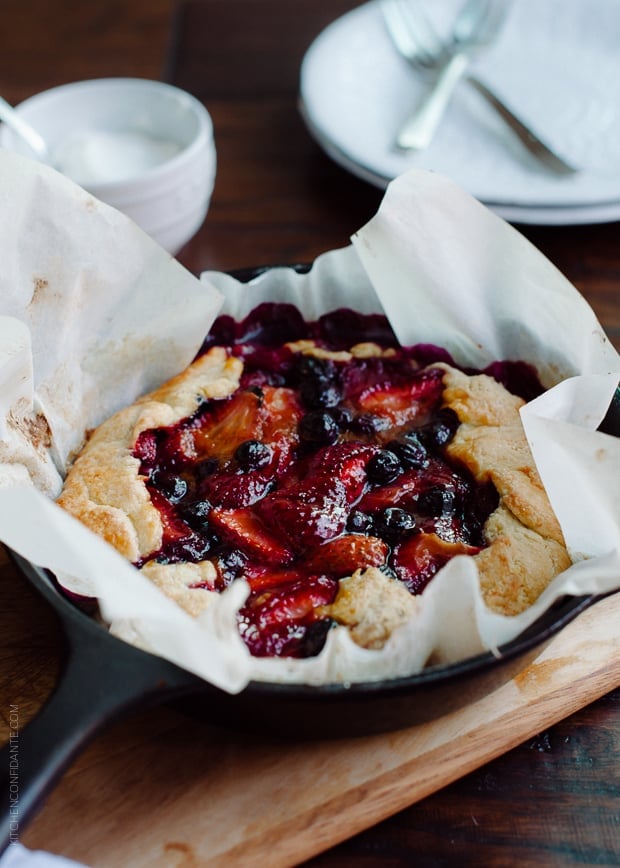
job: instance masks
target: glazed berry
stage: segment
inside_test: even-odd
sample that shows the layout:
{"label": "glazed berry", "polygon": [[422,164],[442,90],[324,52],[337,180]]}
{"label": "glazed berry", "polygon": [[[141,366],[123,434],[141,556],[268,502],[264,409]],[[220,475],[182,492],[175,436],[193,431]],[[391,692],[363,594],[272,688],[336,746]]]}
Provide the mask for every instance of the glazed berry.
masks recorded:
{"label": "glazed berry", "polygon": [[452,515],[455,510],[456,504],[456,493],[453,489],[442,486],[434,486],[419,494],[417,502],[418,509],[424,514],[431,516],[447,516]]}
{"label": "glazed berry", "polygon": [[270,461],[272,456],[272,452],[269,446],[258,440],[251,439],[242,442],[235,451],[234,456],[242,469],[247,470],[254,470],[266,466]]}
{"label": "glazed berry", "polygon": [[339,432],[339,427],[333,416],[329,413],[324,411],[316,410],[308,413],[301,419],[298,428],[298,432],[301,442],[307,445],[316,446],[320,446],[333,444],[337,440]]}
{"label": "glazed berry", "polygon": [[248,559],[246,555],[238,549],[231,549],[221,553],[217,560],[218,570],[220,574],[227,582],[231,581],[241,575],[245,568]]}
{"label": "glazed berry", "polygon": [[185,479],[175,474],[157,469],[150,477],[150,483],[166,497],[171,503],[178,503],[186,494],[188,489],[188,485]]}
{"label": "glazed berry", "polygon": [[339,404],[342,396],[338,380],[338,373],[335,365],[331,360],[301,355],[295,361],[293,371],[293,380],[297,382],[300,396],[303,403],[308,409],[315,409],[335,407]]}
{"label": "glazed berry", "polygon": [[399,439],[389,441],[385,448],[394,453],[403,465],[407,468],[422,468],[428,465],[428,455],[425,447],[414,432],[409,432],[408,434]]}
{"label": "glazed berry", "polygon": [[384,539],[389,542],[393,542],[404,534],[414,530],[416,524],[414,516],[405,510],[398,507],[388,507],[381,512],[375,519],[374,524],[376,532]]}
{"label": "glazed berry", "polygon": [[211,553],[213,546],[213,541],[210,535],[204,535],[196,533],[188,537],[169,544],[157,559],[161,563],[191,562],[195,563],[205,559]]}
{"label": "glazed berry", "polygon": [[340,405],[329,410],[330,414],[336,422],[341,430],[345,430],[350,427],[353,419],[353,413],[347,408]]}
{"label": "glazed berry", "polygon": [[212,507],[211,503],[206,500],[198,500],[184,505],[180,511],[181,519],[193,529],[199,531],[208,528],[208,517]]}
{"label": "glazed berry", "polygon": [[350,430],[364,436],[371,437],[387,427],[389,427],[389,421],[377,415],[368,413],[363,413],[355,417],[348,426]]}
{"label": "glazed berry", "polygon": [[367,534],[371,532],[373,527],[373,521],[371,516],[359,510],[355,510],[350,513],[347,522],[347,530],[354,533]]}
{"label": "glazed berry", "polygon": [[341,401],[341,392],[337,385],[331,382],[326,382],[319,380],[307,380],[302,383],[300,389],[300,396],[305,406],[311,409],[327,408],[336,407]]}
{"label": "glazed berry", "polygon": [[420,439],[430,448],[440,448],[448,444],[452,440],[460,422],[455,412],[451,409],[446,407],[441,409],[433,420],[419,431]]}
{"label": "glazed berry", "polygon": [[304,657],[309,657],[318,655],[324,646],[330,629],[336,624],[330,619],[321,619],[310,624],[306,627],[298,649],[299,656]]}
{"label": "glazed berry", "polygon": [[371,458],[367,466],[367,475],[369,480],[372,484],[379,485],[387,484],[395,480],[403,471],[403,466],[399,458],[394,452],[387,450],[382,450]]}
{"label": "glazed berry", "polygon": [[298,355],[295,360],[293,373],[296,380],[300,384],[307,380],[314,380],[326,383],[334,380],[336,375],[334,363],[327,359],[323,359],[308,355]]}

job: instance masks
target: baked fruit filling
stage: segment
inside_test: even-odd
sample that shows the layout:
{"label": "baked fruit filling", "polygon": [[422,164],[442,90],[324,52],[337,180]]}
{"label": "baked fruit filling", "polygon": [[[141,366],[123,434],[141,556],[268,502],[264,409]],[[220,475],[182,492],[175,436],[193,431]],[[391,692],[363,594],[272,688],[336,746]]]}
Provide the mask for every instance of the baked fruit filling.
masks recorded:
{"label": "baked fruit filling", "polygon": [[195,362],[185,372],[109,420],[94,433],[69,472],[59,503],[104,537],[191,614],[198,614],[217,593],[242,576],[251,591],[237,618],[240,633],[253,656],[309,657],[319,653],[333,624],[346,624],[356,643],[378,649],[415,608],[415,598],[443,565],[458,554],[477,558],[484,600],[498,611],[514,614],[532,603],[553,576],[569,565],[560,530],[537,475],[520,423],[518,407],[541,390],[533,370],[522,363],[500,363],[482,374],[460,371],[444,351],[428,346],[400,348],[384,318],[336,311],[308,324],[291,305],[261,305],[242,324],[220,316]]}

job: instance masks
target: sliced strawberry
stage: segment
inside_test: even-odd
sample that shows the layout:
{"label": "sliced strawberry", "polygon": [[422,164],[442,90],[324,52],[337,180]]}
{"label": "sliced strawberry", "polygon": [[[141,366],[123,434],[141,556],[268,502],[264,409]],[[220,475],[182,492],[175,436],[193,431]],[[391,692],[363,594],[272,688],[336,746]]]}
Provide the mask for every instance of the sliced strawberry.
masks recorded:
{"label": "sliced strawberry", "polygon": [[389,550],[387,544],[379,538],[357,534],[347,534],[324,543],[304,562],[304,566],[313,572],[325,573],[338,578],[350,575],[357,569],[372,566],[376,567],[385,563]]}
{"label": "sliced strawberry", "polygon": [[426,467],[409,470],[402,474],[392,483],[374,488],[367,492],[359,502],[358,507],[361,511],[371,513],[388,507],[397,505],[402,508],[415,510],[418,496],[429,489],[436,487],[443,487],[454,490],[455,495],[461,496],[467,493],[467,484],[461,476],[440,459],[431,458]]}
{"label": "sliced strawberry", "polygon": [[150,488],[149,491],[152,503],[158,511],[161,519],[163,532],[163,538],[166,544],[170,544],[175,543],[193,536],[193,531],[175,513],[169,500],[165,497],[155,488]]}
{"label": "sliced strawberry", "polygon": [[306,646],[317,621],[316,608],[333,602],[337,591],[337,581],[324,576],[311,576],[300,581],[273,588],[258,594],[252,594],[240,612],[238,618],[240,633],[254,656],[306,656],[310,653],[318,653],[319,648],[313,647],[311,651]]}
{"label": "sliced strawberry", "polygon": [[297,427],[302,416],[303,411],[294,391],[288,388],[278,388],[266,386],[263,390],[263,401],[261,406],[260,423],[260,437],[264,442],[269,444],[277,458],[275,472],[279,474],[284,471],[290,460],[291,454],[298,443]]}
{"label": "sliced strawberry", "polygon": [[361,495],[366,484],[366,467],[371,458],[380,450],[377,446],[355,441],[346,441],[322,448],[316,454],[307,468],[307,477],[319,480],[326,480],[339,479],[345,488],[347,501],[349,505],[355,502]]}
{"label": "sliced strawberry", "polygon": [[194,441],[194,432],[185,423],[157,429],[148,429],[140,433],[134,446],[133,455],[141,461],[140,472],[146,475],[156,467],[164,467],[169,470],[184,468],[191,464],[197,457]]}
{"label": "sliced strawberry", "polygon": [[210,524],[222,539],[232,547],[237,549],[265,564],[287,564],[293,559],[293,553],[290,547],[277,536],[266,528],[257,515],[251,509],[226,509],[215,507],[209,514]]}
{"label": "sliced strawberry", "polygon": [[273,487],[275,483],[264,471],[252,471],[241,473],[236,470],[225,470],[217,472],[205,480],[201,485],[200,490],[201,496],[214,504],[226,509],[239,509],[249,507],[264,497]]}
{"label": "sliced strawberry", "polygon": [[191,431],[198,457],[214,456],[222,459],[230,458],[239,444],[254,437],[258,426],[261,396],[252,390],[238,390],[229,398],[212,402],[205,414]]}
{"label": "sliced strawberry", "polygon": [[137,439],[134,447],[133,456],[141,461],[140,472],[146,475],[151,468],[155,466],[157,459],[158,439],[158,431],[155,429],[148,429],[140,433]]}
{"label": "sliced strawberry", "polygon": [[159,512],[162,524],[162,544],[159,550],[148,554],[137,562],[137,566],[143,566],[148,560],[157,559],[164,563],[190,562],[195,563],[204,560],[211,555],[212,542],[209,536],[191,528],[177,515],[171,502],[159,491],[155,488],[149,487],[152,502]]}
{"label": "sliced strawberry", "polygon": [[481,549],[462,542],[446,542],[433,533],[420,533],[406,538],[396,546],[391,559],[391,564],[397,576],[413,594],[419,594],[439,569],[443,566],[453,557],[459,554],[474,555]]}
{"label": "sliced strawberry", "polygon": [[197,459],[198,456],[196,450],[194,432],[189,428],[181,425],[165,429],[165,436],[159,450],[164,457],[165,465],[170,468],[175,467],[185,467]]}
{"label": "sliced strawberry", "polygon": [[344,530],[351,506],[360,496],[366,483],[365,467],[378,448],[355,442],[345,442],[322,448],[306,466],[307,474],[303,479],[265,498],[256,506],[268,526],[279,533],[284,534],[292,547],[300,552],[340,535]]}
{"label": "sliced strawberry", "polygon": [[250,575],[245,577],[253,593],[254,594],[280,587],[284,587],[306,579],[307,573],[295,566],[280,568],[276,566],[267,566],[255,571]]}
{"label": "sliced strawberry", "polygon": [[415,500],[415,496],[423,489],[424,481],[423,470],[416,469],[401,474],[395,482],[374,488],[365,493],[357,505],[358,509],[366,513],[372,513],[393,506],[401,506],[405,508]]}
{"label": "sliced strawberry", "polygon": [[323,576],[315,576],[293,584],[279,587],[250,598],[246,608],[257,614],[257,623],[262,627],[302,619],[313,614],[316,607],[327,604],[333,600],[337,587],[337,581]]}
{"label": "sliced strawberry", "polygon": [[431,409],[440,401],[442,393],[442,372],[437,369],[430,369],[422,372],[407,384],[395,384],[391,381],[376,383],[361,391],[356,397],[354,402],[359,412],[387,418],[393,426],[401,426],[427,416]]}
{"label": "sliced strawberry", "polygon": [[[247,411],[242,415],[240,428],[229,427],[228,422],[222,420],[213,428],[206,427],[195,435],[201,440],[202,447],[217,450],[218,457],[222,460],[219,469],[202,481],[200,488],[201,496],[216,505],[233,510],[252,505],[269,493],[290,463],[293,451],[298,442],[297,425],[302,413],[294,392],[290,389],[269,386],[261,390],[238,393],[242,396],[242,407]],[[251,440],[263,443],[270,459],[255,469],[240,466],[235,457],[237,447]],[[219,440],[224,434],[229,438],[225,450]]]}
{"label": "sliced strawberry", "polygon": [[338,479],[329,480],[323,479],[316,482],[305,480],[283,491],[267,497],[258,504],[256,508],[269,527],[285,535],[290,545],[298,551],[302,551],[341,534],[345,527],[348,515],[347,492],[343,483]]}

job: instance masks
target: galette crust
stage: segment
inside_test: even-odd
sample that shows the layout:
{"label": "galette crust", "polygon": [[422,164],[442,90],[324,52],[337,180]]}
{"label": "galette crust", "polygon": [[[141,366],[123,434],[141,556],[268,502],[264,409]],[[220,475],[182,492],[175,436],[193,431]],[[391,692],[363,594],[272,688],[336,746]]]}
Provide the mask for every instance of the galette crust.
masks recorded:
{"label": "galette crust", "polygon": [[418,599],[409,593],[403,584],[381,572],[378,568],[370,567],[363,571],[357,570],[352,576],[340,580],[338,593],[335,600],[331,605],[323,607],[325,615],[348,627],[352,638],[357,644],[369,649],[381,649],[394,629],[409,619],[419,606]]}
{"label": "galette crust", "polygon": [[444,403],[455,411],[461,423],[447,450],[449,456],[465,465],[479,482],[492,481],[499,494],[499,506],[489,517],[483,530],[489,546],[473,557],[478,567],[483,598],[491,609],[505,615],[519,614],[533,603],[556,575],[569,567],[571,562],[566,550],[561,529],[550,503],[535,465],[521,421],[519,411],[524,402],[507,391],[491,377],[484,375],[468,376],[450,366],[442,365],[444,372]]}
{"label": "galette crust", "polygon": [[209,560],[195,563],[161,564],[156,561],[149,561],[143,566],[142,571],[163,593],[179,605],[192,616],[198,616],[210,605],[219,594],[213,588],[217,576],[215,568]]}
{"label": "galette crust", "polygon": [[[518,614],[534,602],[553,577],[570,565],[560,528],[538,475],[518,413],[524,402],[487,375],[469,376],[447,364],[433,365],[443,371],[444,405],[454,410],[461,424],[447,450],[450,457],[466,466],[478,482],[493,482],[499,494],[499,505],[483,528],[488,546],[475,556],[484,600],[492,610],[508,615]],[[243,363],[218,346],[202,356],[179,375],[112,417],[94,432],[70,470],[58,503],[98,534],[102,536],[133,563],[149,556],[161,547],[163,527],[159,513],[152,503],[133,451],[138,435],[146,429],[171,425],[192,414],[204,399],[229,397],[238,387]],[[404,586],[374,567],[341,580],[335,601],[321,612],[348,627],[355,642],[366,648],[381,648],[395,629],[409,619],[420,603]],[[145,564],[142,572],[168,596],[195,617],[214,600],[215,567],[209,562],[164,565],[152,560]],[[375,344],[367,343],[334,355],[340,356],[389,354]],[[312,342],[302,341],[289,345],[294,351],[321,356],[322,352]]]}
{"label": "galette crust", "polygon": [[58,503],[96,533],[104,538],[133,563],[161,548],[163,530],[159,511],[153,506],[143,478],[139,475],[140,461],[131,454],[140,432],[151,428],[171,425],[192,414],[203,400],[211,398],[225,398],[238,388],[242,367],[242,361],[228,355],[223,348],[215,347],[199,358],[181,373],[128,407],[119,411],[95,430],[70,469]]}

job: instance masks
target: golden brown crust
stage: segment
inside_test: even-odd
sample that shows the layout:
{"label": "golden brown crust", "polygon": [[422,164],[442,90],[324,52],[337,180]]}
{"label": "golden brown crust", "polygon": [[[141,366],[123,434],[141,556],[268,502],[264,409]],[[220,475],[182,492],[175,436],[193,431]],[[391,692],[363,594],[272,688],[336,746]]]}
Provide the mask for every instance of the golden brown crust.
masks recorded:
{"label": "golden brown crust", "polygon": [[154,561],[148,561],[141,570],[165,594],[193,616],[197,616],[209,606],[219,594],[213,588],[216,577],[216,569],[210,561],[203,561],[198,563],[161,564]]}
{"label": "golden brown crust", "polygon": [[562,543],[563,539],[561,529],[549,502],[533,460],[522,426],[518,420],[516,424],[493,427],[466,425],[461,425],[448,448],[448,454],[467,466],[477,481],[482,482],[491,481],[496,488],[504,505],[526,526],[547,537]]}
{"label": "golden brown crust", "polygon": [[481,591],[487,605],[492,609],[506,615],[516,615],[528,608],[540,595],[553,577],[569,567],[571,562],[564,546],[555,540],[546,538],[521,524],[508,509],[500,507],[490,517],[485,526],[485,533],[490,545],[475,556],[480,578]]}
{"label": "golden brown crust", "polygon": [[237,359],[229,357],[224,349],[216,347],[198,359],[183,372],[134,404],[120,411],[97,428],[70,469],[58,503],[96,533],[103,537],[132,563],[159,549],[162,541],[162,525],[159,512],[153,505],[143,479],[139,473],[140,461],[131,454],[140,432],[150,428],[170,425],[193,413],[203,399],[224,397],[236,391],[243,364]]}
{"label": "golden brown crust", "polygon": [[446,364],[438,364],[434,366],[445,371],[443,400],[445,405],[450,407],[455,411],[461,422],[476,425],[496,426],[514,424],[519,410],[525,403],[522,399],[508,392],[499,382],[484,374],[470,376]]}
{"label": "golden brown crust", "polygon": [[348,627],[352,638],[358,645],[371,649],[381,648],[395,629],[407,621],[419,606],[418,602],[400,582],[387,576],[378,569],[371,567],[364,571],[358,570],[350,577],[340,580],[338,593],[335,600],[331,605],[323,607],[323,614]]}
{"label": "golden brown crust", "polygon": [[447,451],[449,455],[467,467],[478,482],[493,482],[500,498],[499,506],[485,524],[484,533],[489,546],[475,556],[481,579],[481,590],[487,605],[495,611],[508,615],[518,614],[531,605],[554,577],[570,565],[561,529],[547,496],[534,462],[518,412],[524,402],[509,393],[491,377],[480,375],[470,377],[448,366],[441,365],[444,372],[444,403],[455,411],[461,423]]}

